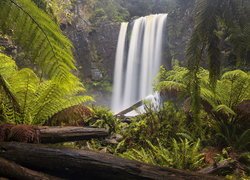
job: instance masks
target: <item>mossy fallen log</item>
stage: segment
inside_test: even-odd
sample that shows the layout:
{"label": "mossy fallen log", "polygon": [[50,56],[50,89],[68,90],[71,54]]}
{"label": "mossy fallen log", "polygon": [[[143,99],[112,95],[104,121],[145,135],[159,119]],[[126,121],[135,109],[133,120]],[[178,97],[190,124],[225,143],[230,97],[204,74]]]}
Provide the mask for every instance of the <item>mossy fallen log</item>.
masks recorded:
{"label": "mossy fallen log", "polygon": [[47,147],[43,145],[8,142],[0,142],[0,157],[13,161],[21,165],[32,169],[63,178],[72,179],[117,179],[121,180],[155,179],[164,179],[181,180],[179,179],[194,180],[214,180],[218,179],[217,177],[209,176],[197,173],[188,172],[169,168],[164,168],[146,164],[135,161],[124,159],[108,154],[86,151],[75,150],[63,148],[64,149],[55,149]]}

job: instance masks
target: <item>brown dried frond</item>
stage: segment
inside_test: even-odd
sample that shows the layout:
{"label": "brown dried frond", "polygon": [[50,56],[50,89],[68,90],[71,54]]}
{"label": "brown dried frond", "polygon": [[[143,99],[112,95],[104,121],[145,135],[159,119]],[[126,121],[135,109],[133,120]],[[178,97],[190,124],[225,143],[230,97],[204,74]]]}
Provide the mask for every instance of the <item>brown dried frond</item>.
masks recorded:
{"label": "brown dried frond", "polygon": [[87,107],[81,104],[80,105],[76,105],[63,110],[59,112],[52,117],[50,119],[46,124],[46,125],[55,126],[68,125],[79,126],[83,126],[84,124],[84,120],[92,116],[93,114],[91,110]]}
{"label": "brown dried frond", "polygon": [[24,142],[27,143],[39,143],[40,137],[40,131],[37,127],[28,125],[16,125],[11,128],[8,138],[8,141]]}
{"label": "brown dried frond", "polygon": [[8,137],[11,131],[11,128],[15,125],[9,124],[4,124],[0,125],[0,142],[7,141],[8,141]]}

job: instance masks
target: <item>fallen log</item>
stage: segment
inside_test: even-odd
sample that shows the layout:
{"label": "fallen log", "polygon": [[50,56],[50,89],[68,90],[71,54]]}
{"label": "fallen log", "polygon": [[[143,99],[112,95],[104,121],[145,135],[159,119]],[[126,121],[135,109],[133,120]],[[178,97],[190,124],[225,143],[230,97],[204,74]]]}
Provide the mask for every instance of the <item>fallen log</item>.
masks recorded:
{"label": "fallen log", "polygon": [[117,116],[122,116],[130,112],[143,105],[144,104],[144,100],[140,100],[142,101],[139,101],[126,109],[114,115]]}
{"label": "fallen log", "polygon": [[226,171],[233,171],[236,167],[236,161],[230,160],[226,160],[222,161],[213,165],[202,169],[198,171],[199,173],[208,174],[212,174],[216,175],[221,173],[219,172]]}
{"label": "fallen log", "polygon": [[13,162],[11,162],[2,158],[0,158],[0,177],[3,177],[11,179],[17,179],[34,180],[58,180],[60,179],[46,174],[34,171],[21,166]]}
{"label": "fallen log", "polygon": [[108,136],[109,135],[108,131],[102,128],[98,128],[76,127],[69,127],[71,126],[63,127],[56,127],[40,126],[40,127],[28,125],[17,125],[7,124],[3,124],[1,125],[0,126],[0,142],[3,141],[9,142],[12,141],[18,142],[35,143],[51,143],[70,142],[84,140],[88,140],[94,138],[103,138]]}
{"label": "fallen log", "polygon": [[40,133],[40,143],[53,143],[66,142],[70,142],[84,140],[88,140],[94,138],[103,138],[109,136],[108,131],[102,128],[94,128],[76,127],[39,127]]}
{"label": "fallen log", "polygon": [[74,150],[65,148],[61,149],[54,149],[41,145],[18,143],[10,142],[12,143],[2,142],[0,144],[0,157],[10,160],[29,168],[64,178],[71,179],[116,179],[123,180],[127,179],[131,180],[136,179],[170,179],[175,180],[180,179],[193,180],[197,179],[210,180],[214,180],[219,178],[196,173],[188,172],[180,170],[149,165],[135,161],[123,159],[109,154],[99,153],[87,151]]}

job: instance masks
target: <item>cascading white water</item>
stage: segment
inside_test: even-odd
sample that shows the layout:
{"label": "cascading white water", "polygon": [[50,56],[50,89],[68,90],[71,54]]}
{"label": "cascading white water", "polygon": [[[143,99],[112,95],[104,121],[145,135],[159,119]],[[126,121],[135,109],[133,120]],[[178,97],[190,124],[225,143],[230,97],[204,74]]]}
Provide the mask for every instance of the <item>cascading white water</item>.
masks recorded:
{"label": "cascading white water", "polygon": [[167,18],[167,14],[158,14],[139,18],[134,21],[133,27],[131,32],[130,39],[129,47],[127,56],[125,55],[126,49],[126,36],[127,28],[128,24],[122,23],[119,36],[117,48],[116,61],[114,77],[114,81],[112,103],[112,109],[114,112],[118,112],[132,105],[138,101],[153,93],[153,80],[159,70],[161,62],[162,52],[163,34],[165,22]]}
{"label": "cascading white water", "polygon": [[121,103],[123,99],[122,95],[123,79],[123,71],[124,67],[123,66],[125,58],[125,46],[126,38],[128,23],[122,23],[120,29],[120,30],[117,47],[116,56],[115,66],[114,77],[113,95],[112,100],[112,110],[115,112],[119,111],[121,109],[120,106],[120,101]]}

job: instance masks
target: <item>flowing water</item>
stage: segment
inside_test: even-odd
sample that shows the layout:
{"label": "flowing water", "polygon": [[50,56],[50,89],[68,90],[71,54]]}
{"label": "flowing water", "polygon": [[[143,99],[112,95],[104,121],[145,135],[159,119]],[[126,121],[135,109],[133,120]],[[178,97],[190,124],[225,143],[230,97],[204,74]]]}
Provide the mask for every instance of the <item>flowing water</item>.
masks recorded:
{"label": "flowing water", "polygon": [[[154,78],[158,72],[161,64],[162,56],[162,47],[164,36],[163,31],[164,33],[165,23],[167,18],[167,14],[157,14],[139,18],[134,20],[132,29],[130,35],[128,32],[128,23],[122,23],[118,40],[115,65],[114,78],[113,92],[112,101],[112,112],[118,112],[132,105],[138,101],[143,99],[153,93],[153,82]],[[126,43],[128,38],[129,39],[128,50]]]}

